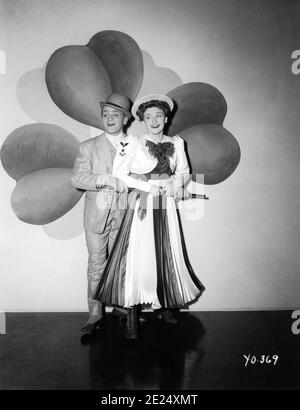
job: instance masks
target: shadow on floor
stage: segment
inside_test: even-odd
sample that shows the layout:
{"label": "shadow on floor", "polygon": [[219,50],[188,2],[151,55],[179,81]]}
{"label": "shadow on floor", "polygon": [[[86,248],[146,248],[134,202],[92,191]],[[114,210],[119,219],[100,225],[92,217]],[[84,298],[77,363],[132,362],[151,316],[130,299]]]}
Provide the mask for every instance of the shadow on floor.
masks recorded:
{"label": "shadow on floor", "polygon": [[[154,313],[147,313],[148,323],[141,327],[139,339],[135,341],[124,339],[123,328],[113,322],[112,314],[107,314],[105,328],[98,334],[81,343],[80,329],[86,321],[87,313],[6,313],[7,333],[0,335],[0,390],[26,389],[119,390],[138,390],[142,389],[160,390],[249,389],[300,389],[300,383],[300,335],[293,334],[292,327],[291,311],[250,311],[220,312],[180,312],[180,325],[167,325],[158,320]],[[251,361],[246,365],[245,357],[250,355]],[[278,357],[275,363],[274,357]]]}
{"label": "shadow on floor", "polygon": [[190,315],[185,315],[178,325],[168,325],[160,321],[152,314],[146,314],[149,323],[140,327],[138,340],[125,340],[122,327],[115,325],[111,319],[106,321],[104,332],[83,340],[89,349],[89,356],[91,388],[114,389],[181,389],[188,388],[190,379],[193,378],[193,373],[198,366],[204,354],[201,344],[201,340],[205,332],[204,328],[200,320]]}

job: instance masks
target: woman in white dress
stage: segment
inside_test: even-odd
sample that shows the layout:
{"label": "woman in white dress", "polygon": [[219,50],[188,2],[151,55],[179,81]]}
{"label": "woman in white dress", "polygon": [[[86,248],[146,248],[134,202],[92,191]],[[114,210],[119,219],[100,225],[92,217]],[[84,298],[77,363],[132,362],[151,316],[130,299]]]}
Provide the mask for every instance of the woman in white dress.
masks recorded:
{"label": "woman in white dress", "polygon": [[189,169],[182,138],[178,136],[170,137],[163,134],[163,129],[174,106],[173,102],[167,95],[155,94],[138,99],[133,106],[132,114],[146,125],[147,133],[140,137],[134,154],[114,174],[133,189],[129,194],[128,207],[96,292],[93,298],[107,304],[125,307],[129,310],[125,330],[125,338],[137,339],[137,306],[143,304],[151,305],[153,309],[163,310],[182,307],[196,300],[204,290],[204,286],[197,277],[189,263],[175,202],[182,197],[185,186],[190,178]]}

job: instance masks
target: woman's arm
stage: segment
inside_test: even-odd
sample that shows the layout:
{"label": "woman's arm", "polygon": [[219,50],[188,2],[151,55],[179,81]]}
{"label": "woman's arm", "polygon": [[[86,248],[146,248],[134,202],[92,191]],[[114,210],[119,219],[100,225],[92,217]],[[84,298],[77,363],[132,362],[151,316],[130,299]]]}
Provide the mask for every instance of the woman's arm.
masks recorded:
{"label": "woman's arm", "polygon": [[182,199],[187,197],[186,193],[185,188],[191,178],[189,171],[189,167],[184,147],[184,140],[178,136],[173,136],[174,140],[176,155],[176,163],[175,172],[170,178],[170,184],[165,187],[164,190],[165,195],[169,196],[173,196],[177,199]]}
{"label": "woman's arm", "polygon": [[174,136],[175,140],[176,158],[177,158],[176,163],[175,173],[173,177],[174,179],[174,183],[181,186],[181,187],[185,187],[190,180],[191,178],[189,167],[185,151],[184,144],[184,140],[179,136]]}
{"label": "woman's arm", "polygon": [[135,152],[132,155],[128,156],[127,160],[122,162],[122,163],[119,168],[115,171],[115,176],[121,180],[123,182],[130,188],[132,188],[140,190],[146,192],[151,192],[151,189],[152,185],[148,182],[146,177],[142,174],[135,174],[138,176],[134,177],[130,175],[130,174],[132,170],[131,163],[135,155],[138,155],[138,147]]}
{"label": "woman's arm", "polygon": [[129,175],[129,171],[128,169],[128,173],[125,174],[123,168],[123,172],[119,172],[115,175],[130,188],[138,189],[139,190],[146,192],[150,192],[151,190],[151,184],[149,183],[144,175],[139,175],[139,177],[134,177]]}

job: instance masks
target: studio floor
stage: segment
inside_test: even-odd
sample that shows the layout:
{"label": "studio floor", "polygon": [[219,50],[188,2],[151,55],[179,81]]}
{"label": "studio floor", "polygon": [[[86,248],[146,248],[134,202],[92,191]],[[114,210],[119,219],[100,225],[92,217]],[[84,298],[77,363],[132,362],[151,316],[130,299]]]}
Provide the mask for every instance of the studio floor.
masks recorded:
{"label": "studio floor", "polygon": [[293,321],[290,311],[246,311],[244,312],[181,312],[179,325],[167,325],[161,322],[154,313],[146,313],[149,322],[140,328],[140,338],[136,341],[126,340],[123,336],[123,329],[114,322],[112,315],[108,313],[103,331],[89,338],[81,339],[80,329],[86,320],[86,313],[6,313],[6,334],[0,334],[0,389],[66,389],[87,390],[122,389],[129,390],[148,389],[152,390],[223,389],[300,389],[300,336],[292,333],[291,328]]}

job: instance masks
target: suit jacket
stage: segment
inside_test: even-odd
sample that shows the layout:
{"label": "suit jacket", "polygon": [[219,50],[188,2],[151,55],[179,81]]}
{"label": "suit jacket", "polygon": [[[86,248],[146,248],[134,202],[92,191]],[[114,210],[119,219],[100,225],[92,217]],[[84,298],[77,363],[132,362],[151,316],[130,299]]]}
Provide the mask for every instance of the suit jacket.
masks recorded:
{"label": "suit jacket", "polygon": [[[119,179],[112,175],[114,160],[110,143],[104,133],[99,136],[87,140],[80,144],[79,152],[75,161],[71,182],[74,187],[86,191],[84,213],[84,228],[97,233],[102,233],[105,229],[106,225],[111,209],[118,209],[120,223],[127,205],[127,192],[118,193],[118,187]],[[128,149],[124,161],[130,153],[135,141],[134,137],[128,135],[129,144],[132,148]],[[100,189],[96,189],[96,185],[101,185]],[[122,156],[117,160],[122,161]]]}

